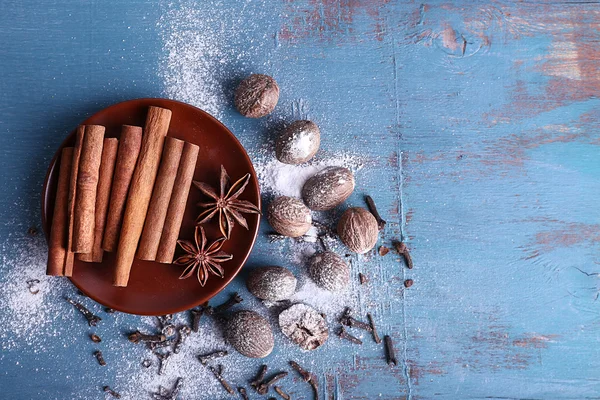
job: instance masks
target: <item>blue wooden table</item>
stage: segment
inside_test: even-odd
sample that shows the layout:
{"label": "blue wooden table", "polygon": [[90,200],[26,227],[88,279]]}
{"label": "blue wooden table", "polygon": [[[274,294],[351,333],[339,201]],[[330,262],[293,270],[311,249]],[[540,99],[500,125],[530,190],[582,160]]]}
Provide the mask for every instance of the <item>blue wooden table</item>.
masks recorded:
{"label": "blue wooden table", "polygon": [[[396,344],[399,366],[386,366],[382,348],[363,335],[363,347],[332,338],[325,347],[309,354],[294,350],[278,332],[276,350],[266,361],[273,370],[285,369],[291,357],[319,375],[323,399],[600,399],[599,289],[596,273],[600,272],[600,135],[597,128],[600,121],[600,5],[593,2],[420,2],[303,0],[217,1],[65,1],[4,0],[0,6],[0,239],[0,399],[72,399],[105,398],[101,387],[108,384],[129,398],[148,398],[162,383],[171,385],[184,368],[188,390],[182,398],[229,398],[198,362],[160,377],[140,373],[144,350],[127,342],[125,332],[150,326],[152,320],[120,314],[104,314],[100,306],[86,303],[104,319],[98,329],[108,366],[99,368],[91,354],[98,346],[91,342],[85,322],[61,297],[78,295],[67,281],[44,278],[45,239],[27,232],[40,224],[40,192],[48,163],[65,135],[87,116],[115,102],[140,97],[168,97],[192,103],[216,115],[234,132],[258,163],[276,125],[302,117],[317,121],[323,134],[321,159],[343,152],[360,155],[364,166],[357,174],[357,189],[347,204],[362,206],[365,193],[374,196],[388,225],[380,244],[404,237],[412,252],[416,268],[405,270],[396,254],[351,258],[353,281],[360,270],[371,278],[366,286],[353,283],[351,299],[359,298],[358,313],[373,312],[381,332],[390,334]],[[232,107],[232,87],[252,71],[274,75],[282,90],[277,112],[261,120],[244,119]],[[268,244],[266,222],[248,265],[282,264],[302,275],[302,265],[289,261],[287,244]],[[261,363],[237,357],[227,371],[235,385],[245,384]],[[233,291],[240,291],[247,307],[261,307],[246,290],[241,276],[215,300],[222,301]],[[281,384],[297,398],[310,398],[309,387],[292,374]],[[221,342],[208,329],[189,351],[199,353]],[[39,278],[40,294],[29,295],[26,280]],[[402,282],[409,277],[416,283],[405,291]]]}

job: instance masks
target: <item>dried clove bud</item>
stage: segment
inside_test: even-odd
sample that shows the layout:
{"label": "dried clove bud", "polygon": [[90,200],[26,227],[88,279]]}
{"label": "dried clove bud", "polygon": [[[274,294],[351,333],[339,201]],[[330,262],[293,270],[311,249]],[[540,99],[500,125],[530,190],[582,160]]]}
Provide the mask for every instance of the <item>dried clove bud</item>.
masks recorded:
{"label": "dried clove bud", "polygon": [[103,357],[102,351],[98,350],[94,352],[94,356],[95,356],[98,362],[101,366],[106,366],[106,363]]}
{"label": "dried clove bud", "polygon": [[386,221],[381,218],[380,214],[379,214],[373,199],[368,194],[365,198],[369,211],[372,213],[376,220],[380,231],[383,230],[386,224]]}
{"label": "dried clove bud", "polygon": [[362,345],[362,341],[354,336],[350,334],[345,330],[344,326],[341,326],[338,332],[338,336],[343,339],[345,339],[355,344],[357,344]]}
{"label": "dried clove bud", "polygon": [[259,384],[257,388],[257,392],[262,395],[265,395],[273,384],[282,379],[288,375],[288,372],[281,372],[270,378],[270,379]]}
{"label": "dried clove bud", "polygon": [[408,279],[404,281],[404,284],[405,288],[409,288],[413,285],[414,281],[412,279]]}
{"label": "dried clove bud", "polygon": [[274,390],[285,400],[291,400],[291,396],[282,390],[281,387],[278,386],[274,386]]}
{"label": "dried clove bud", "polygon": [[191,309],[190,312],[192,315],[192,331],[194,332],[198,332],[199,328],[200,319],[204,313],[204,309],[205,308],[201,307],[198,309]]}
{"label": "dried clove bud", "polygon": [[95,315],[84,306],[81,304],[67,297],[64,299],[74,306],[78,310],[82,313],[88,322],[89,326],[96,326],[97,324],[101,319],[101,318]]}
{"label": "dried clove bud", "polygon": [[392,340],[389,335],[385,335],[384,337],[384,341],[386,352],[386,356],[387,364],[391,366],[397,366],[398,362],[395,353]]}
{"label": "dried clove bud", "polygon": [[236,393],[235,392],[229,383],[223,378],[222,373],[223,368],[222,365],[219,365],[219,369],[215,369],[212,365],[208,367],[213,374],[221,384],[223,387],[229,394],[233,395]]}
{"label": "dried clove bud", "polygon": [[265,377],[268,368],[267,365],[262,365],[260,370],[258,374],[254,380],[250,382],[250,384],[256,391],[258,387],[261,384]]}
{"label": "dried clove bud", "polygon": [[207,311],[210,314],[218,314],[223,312],[227,310],[237,304],[241,303],[243,300],[240,295],[236,292],[226,301],[222,304],[213,308],[211,307],[208,308]]}
{"label": "dried clove bud", "polygon": [[146,342],[150,343],[159,342],[165,342],[167,337],[163,334],[159,334],[155,335],[144,334],[138,331],[134,332],[128,336],[129,341],[133,343]]}
{"label": "dried clove bud", "polygon": [[413,269],[413,263],[412,258],[407,247],[404,242],[394,242],[393,245],[396,250],[404,259],[408,269]]}
{"label": "dried clove bud", "polygon": [[349,327],[353,327],[365,330],[366,331],[370,332],[372,331],[372,327],[368,324],[364,322],[357,320],[351,316],[351,309],[347,307],[339,321],[341,324]]}
{"label": "dried clove bud", "polygon": [[242,397],[243,400],[249,400],[246,389],[243,387],[238,387],[238,391]]}
{"label": "dried clove bud", "polygon": [[297,362],[293,361],[289,361],[290,366],[298,372],[304,381],[310,384],[313,390],[314,394],[314,399],[319,400],[318,383],[317,376],[301,367]]}
{"label": "dried clove bud", "polygon": [[372,317],[371,313],[367,313],[367,317],[369,321],[369,323],[372,329],[372,333],[374,340],[377,344],[381,344],[381,340],[376,329],[376,326],[375,326],[373,317]]}
{"label": "dried clove bud", "polygon": [[177,355],[180,351],[182,346],[187,338],[190,334],[191,332],[191,328],[185,325],[183,325],[177,330],[179,334],[179,336],[175,344],[173,352]]}
{"label": "dried clove bud", "polygon": [[172,354],[169,350],[168,352],[162,353],[155,352],[154,354],[159,358],[160,362],[160,364],[158,372],[159,375],[163,375],[164,372],[168,364],[168,362]]}
{"label": "dried clove bud", "polygon": [[368,280],[367,276],[362,273],[360,273],[358,274],[359,278],[359,281],[361,285],[367,284]]}
{"label": "dried clove bud", "polygon": [[224,357],[228,355],[228,351],[217,351],[204,355],[199,355],[198,358],[202,365],[207,365],[209,361],[212,361],[219,358]]}
{"label": "dried clove bud", "polygon": [[117,392],[112,389],[108,386],[104,386],[103,389],[103,391],[109,394],[113,397],[119,399],[121,398],[121,395]]}

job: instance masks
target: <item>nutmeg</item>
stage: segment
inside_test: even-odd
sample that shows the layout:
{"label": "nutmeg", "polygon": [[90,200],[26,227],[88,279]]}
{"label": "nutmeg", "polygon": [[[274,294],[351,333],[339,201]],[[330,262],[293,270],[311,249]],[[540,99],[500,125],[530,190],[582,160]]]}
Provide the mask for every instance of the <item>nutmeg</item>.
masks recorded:
{"label": "nutmeg", "polygon": [[247,310],[243,310],[235,313],[226,323],[225,332],[228,341],[238,352],[245,356],[253,358],[263,358],[269,355],[272,351],[274,347],[274,338],[269,321],[256,312]]}
{"label": "nutmeg", "polygon": [[349,208],[344,212],[339,221],[337,227],[338,234],[342,242],[351,250],[357,253],[362,254],[366,253],[374,247],[378,239],[378,225],[374,216],[367,210],[363,208]]}
{"label": "nutmeg", "polygon": [[278,266],[268,266],[256,268],[250,272],[249,276],[246,282],[247,287],[250,292],[259,299],[271,301],[278,301],[288,299],[295,293],[297,281],[294,275],[286,268]]}
{"label": "nutmeg", "polygon": [[312,218],[309,210],[300,200],[286,196],[281,196],[273,200],[269,206],[267,218],[269,222],[275,231],[282,235],[292,237],[299,237],[305,234],[312,226]]}
{"label": "nutmeg", "polygon": [[327,322],[323,315],[310,306],[303,304],[295,304],[282,312],[279,316],[279,324],[283,334],[289,338],[295,343],[305,350],[313,350],[319,347],[326,342],[329,332]]}
{"label": "nutmeg", "polygon": [[234,103],[238,111],[244,116],[252,118],[259,118],[267,115],[273,111],[279,99],[279,88],[275,80],[270,76],[262,74],[252,74],[241,82],[235,93]]}
{"label": "nutmeg", "polygon": [[355,182],[353,174],[348,168],[340,167],[327,167],[307,180],[304,185],[302,191],[302,196],[305,203],[311,210],[318,211],[322,211],[331,209],[344,202],[352,193],[355,186]]}
{"label": "nutmeg", "polygon": [[339,291],[343,289],[348,285],[350,276],[350,271],[347,263],[338,255],[330,251],[327,251],[317,254],[312,257],[309,262],[308,269],[309,275],[314,282],[319,286],[330,291]]}
{"label": "nutmeg", "polygon": [[298,120],[287,126],[279,137],[276,142],[276,157],[280,162],[288,164],[301,164],[311,159],[319,149],[320,141],[320,131],[318,127],[314,122],[306,120]]}

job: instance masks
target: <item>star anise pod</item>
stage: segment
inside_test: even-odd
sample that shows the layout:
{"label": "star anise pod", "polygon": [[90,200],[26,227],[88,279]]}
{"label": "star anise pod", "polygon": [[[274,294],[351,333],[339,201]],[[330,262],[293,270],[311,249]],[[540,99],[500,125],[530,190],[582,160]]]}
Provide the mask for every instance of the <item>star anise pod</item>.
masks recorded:
{"label": "star anise pod", "polygon": [[221,165],[220,187],[220,191],[219,195],[211,186],[201,182],[195,181],[192,183],[204,194],[212,199],[212,201],[198,203],[198,206],[206,209],[196,218],[196,224],[200,225],[208,221],[218,213],[220,230],[226,239],[230,238],[231,232],[235,221],[247,229],[248,229],[247,220],[241,215],[244,213],[261,214],[260,209],[249,201],[238,199],[246,187],[251,177],[250,172],[230,186],[230,179],[224,167]]}
{"label": "star anise pod", "polygon": [[219,264],[230,260],[234,257],[220,250],[226,238],[222,237],[211,244],[207,246],[207,242],[204,230],[201,226],[196,226],[195,231],[195,243],[184,240],[179,240],[178,243],[186,253],[173,262],[174,264],[187,266],[179,278],[180,279],[185,279],[189,277],[196,271],[198,280],[203,287],[206,283],[210,273],[218,276],[224,278],[224,270]]}

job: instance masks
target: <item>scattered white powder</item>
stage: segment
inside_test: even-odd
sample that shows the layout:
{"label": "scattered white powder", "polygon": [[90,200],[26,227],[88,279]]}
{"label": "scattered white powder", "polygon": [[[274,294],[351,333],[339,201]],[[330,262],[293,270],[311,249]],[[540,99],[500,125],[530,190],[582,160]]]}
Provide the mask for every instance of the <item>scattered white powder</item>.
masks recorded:
{"label": "scattered white powder", "polygon": [[266,157],[262,151],[257,154],[251,155],[259,181],[262,192],[267,194],[282,195],[300,198],[303,185],[309,178],[328,167],[333,166],[342,166],[350,169],[355,173],[363,167],[362,159],[358,156],[346,153],[328,155],[321,159],[312,160],[306,164],[298,165],[293,165],[281,163],[273,157]]}
{"label": "scattered white powder", "polygon": [[228,56],[223,50],[223,45],[227,31],[221,26],[222,22],[205,12],[204,7],[193,3],[185,5],[178,3],[168,5],[167,9],[158,22],[163,43],[163,53],[167,55],[159,67],[159,74],[163,79],[165,96],[197,106],[218,118],[228,101],[223,85],[223,77],[218,74],[222,70],[221,65],[227,62]]}

